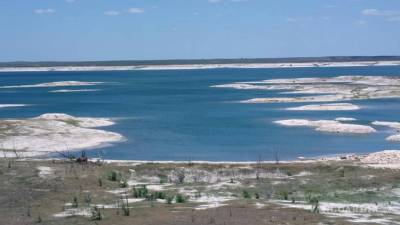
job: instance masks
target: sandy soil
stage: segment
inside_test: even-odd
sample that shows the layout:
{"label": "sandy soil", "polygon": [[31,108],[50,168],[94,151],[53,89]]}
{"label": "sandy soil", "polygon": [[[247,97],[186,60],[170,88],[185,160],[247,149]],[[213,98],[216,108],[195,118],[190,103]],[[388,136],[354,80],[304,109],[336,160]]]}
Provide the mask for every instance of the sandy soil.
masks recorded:
{"label": "sandy soil", "polygon": [[[100,160],[95,163],[81,164],[72,161],[59,159],[38,160],[22,159],[0,159],[0,183],[0,215],[4,224],[19,225],[36,223],[40,217],[40,224],[93,224],[104,225],[147,224],[151,225],[180,224],[235,224],[239,225],[252,224],[256,225],[269,224],[389,224],[400,220],[398,213],[400,190],[395,184],[399,178],[399,173],[393,170],[371,169],[358,158],[327,161],[323,160],[310,162],[235,164],[160,163],[150,162],[139,164],[109,162],[103,164]],[[146,187],[146,196],[135,197],[133,190]],[[101,220],[93,219],[95,207],[101,214]],[[178,203],[176,197],[179,193],[186,200],[182,203]],[[164,197],[175,196],[170,204]],[[318,211],[314,210],[316,204],[314,199],[318,199]],[[125,212],[123,207],[129,207],[129,216]],[[111,173],[115,173],[115,180],[111,178]],[[375,155],[383,157],[383,152]],[[150,196],[163,196],[155,199]],[[126,180],[127,186],[121,186]]]}

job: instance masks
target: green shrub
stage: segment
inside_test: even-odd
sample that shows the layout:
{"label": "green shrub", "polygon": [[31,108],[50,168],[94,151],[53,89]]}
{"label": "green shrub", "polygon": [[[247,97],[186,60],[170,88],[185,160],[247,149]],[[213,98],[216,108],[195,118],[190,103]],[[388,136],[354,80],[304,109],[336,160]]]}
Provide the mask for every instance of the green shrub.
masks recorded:
{"label": "green shrub", "polygon": [[345,177],[345,172],[344,167],[343,169],[339,171],[340,178],[341,177]]}
{"label": "green shrub", "polygon": [[181,194],[178,193],[176,196],[176,202],[179,203],[185,203],[186,202],[186,198]]}
{"label": "green shrub", "polygon": [[243,197],[248,199],[251,198],[251,194],[246,190],[243,190],[242,195]]}
{"label": "green shrub", "polygon": [[148,189],[147,189],[146,185],[142,185],[144,186],[133,188],[132,190],[132,194],[134,198],[147,198],[149,193]]}
{"label": "green shrub", "polygon": [[88,193],[85,197],[85,203],[89,205],[90,205],[91,201],[91,195],[89,194]]}
{"label": "green shrub", "polygon": [[309,200],[309,203],[314,204],[319,202],[318,198],[314,196],[315,197],[311,197]]}
{"label": "green shrub", "polygon": [[128,186],[128,184],[126,180],[122,179],[121,178],[119,186],[122,188],[127,188]]}
{"label": "green shrub", "polygon": [[150,193],[144,198],[148,201],[152,201],[156,200],[156,198],[154,194],[155,193]]}
{"label": "green shrub", "polygon": [[156,199],[166,199],[166,194],[163,192],[154,192],[153,195],[154,195]]}
{"label": "green shrub", "polygon": [[102,179],[100,178],[99,177],[98,182],[99,187],[102,187],[103,185]]}
{"label": "green shrub", "polygon": [[284,190],[280,192],[281,197],[285,200],[288,200],[289,196],[289,195],[288,191]]}
{"label": "green shrub", "polygon": [[74,196],[72,206],[74,208],[78,208],[78,200],[76,196]]}
{"label": "green shrub", "polygon": [[108,178],[109,180],[114,182],[118,180],[118,172],[114,171],[111,171],[108,176]]}
{"label": "green shrub", "polygon": [[161,184],[169,182],[168,181],[168,177],[166,175],[162,174],[158,174],[157,176],[159,177],[159,183]]}

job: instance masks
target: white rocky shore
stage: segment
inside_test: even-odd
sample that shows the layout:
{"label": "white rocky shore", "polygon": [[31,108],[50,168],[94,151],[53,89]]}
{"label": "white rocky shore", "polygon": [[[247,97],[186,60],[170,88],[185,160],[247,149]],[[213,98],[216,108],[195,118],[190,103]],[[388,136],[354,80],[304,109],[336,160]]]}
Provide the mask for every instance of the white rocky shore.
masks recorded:
{"label": "white rocky shore", "polygon": [[42,83],[38,84],[20,85],[4,86],[0,87],[1,88],[5,89],[6,88],[34,88],[53,87],[58,87],[77,86],[92,86],[96,85],[105,84],[105,82],[95,82],[77,81],[58,81],[56,82]]}
{"label": "white rocky shore", "polygon": [[338,117],[334,119],[337,121],[344,121],[342,122],[349,121],[356,121],[357,119],[349,117]]}
{"label": "white rocky shore", "polygon": [[341,133],[356,134],[364,134],[373,133],[377,131],[373,128],[369,126],[356,124],[352,124],[342,123],[338,121],[334,120],[316,120],[316,121],[301,119],[290,119],[288,120],[279,120],[274,122],[278,124],[285,126],[302,126],[315,128],[315,130],[325,132]]}
{"label": "white rocky shore", "polygon": [[4,108],[15,107],[24,107],[29,105],[26,104],[0,104],[0,108]]}
{"label": "white rocky shore", "polygon": [[273,103],[280,102],[284,103],[297,102],[327,102],[344,101],[368,99],[395,98],[400,98],[400,77],[380,76],[337,76],[339,77],[325,78],[306,78],[284,79],[275,79],[258,81],[240,82],[228,84],[215,85],[211,87],[224,88],[244,89],[265,90],[282,90],[281,93],[288,94],[313,94],[306,96],[282,97],[260,98],[256,98],[240,101],[243,103]]}
{"label": "white rocky shore", "polygon": [[[339,103],[345,101],[372,99],[400,98],[400,76],[363,76],[351,75],[349,76],[323,77],[285,79],[272,79],[257,81],[239,82],[227,84],[222,84],[211,86],[217,88],[230,88],[242,90],[272,90],[279,91],[278,94],[284,94],[290,96],[278,97],[255,98],[238,101],[241,103],[289,103],[316,102],[320,104],[313,104],[286,108],[286,110],[295,111],[340,111],[359,110],[360,106],[350,103]],[[334,120],[287,120],[275,121],[275,123],[286,126],[304,126],[313,127],[319,131],[342,133],[372,133],[377,131],[373,127],[365,125],[349,124],[344,122],[354,121],[354,118],[339,117]],[[400,123],[386,122],[375,121],[372,125],[388,126],[400,132]],[[400,133],[385,138],[390,141],[400,141]]]}
{"label": "white rocky shore", "polygon": [[240,63],[218,64],[188,64],[182,65],[178,64],[172,65],[155,65],[123,66],[65,66],[43,67],[4,67],[0,68],[0,72],[29,72],[52,71],[118,71],[141,70],[168,70],[201,69],[230,68],[293,68],[316,67],[337,67],[360,66],[393,66],[400,65],[400,61],[359,61],[355,62],[318,62],[296,63]]}
{"label": "white rocky shore", "polygon": [[349,103],[333,103],[331,104],[325,104],[307,105],[303,106],[286,108],[286,110],[297,111],[347,111],[356,110],[360,109],[360,107],[356,105]]}
{"label": "white rocky shore", "polygon": [[395,134],[390,136],[386,138],[386,140],[391,141],[400,142],[400,122],[395,122],[379,121],[375,121],[371,123],[374,125],[381,126],[385,126],[393,129],[399,134]]}
{"label": "white rocky shore", "polygon": [[367,164],[376,164],[375,166],[385,167],[400,168],[400,151],[398,150],[384,150],[386,151],[375,152],[377,153],[372,153],[367,155],[361,159],[361,162]]}
{"label": "white rocky shore", "polygon": [[100,91],[100,89],[60,89],[58,90],[53,90],[48,92],[53,93],[68,93],[83,92],[93,92]]}
{"label": "white rocky shore", "polygon": [[99,147],[106,144],[123,141],[124,137],[117,133],[96,129],[92,129],[98,127],[109,126],[115,124],[110,119],[104,118],[97,118],[75,117],[65,114],[52,113],[50,114],[44,114],[38,117],[26,119],[12,120],[0,120],[0,148],[4,152],[16,151],[22,155],[30,156],[44,154],[51,152],[64,151],[71,151]]}

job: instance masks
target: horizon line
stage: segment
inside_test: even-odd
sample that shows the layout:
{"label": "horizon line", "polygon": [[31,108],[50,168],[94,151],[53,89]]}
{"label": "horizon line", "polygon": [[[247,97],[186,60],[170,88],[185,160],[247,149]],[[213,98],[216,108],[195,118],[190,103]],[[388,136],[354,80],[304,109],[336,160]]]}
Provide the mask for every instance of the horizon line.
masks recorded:
{"label": "horizon line", "polygon": [[305,59],[324,59],[328,60],[344,58],[399,58],[400,60],[400,55],[334,55],[332,56],[310,56],[288,57],[256,57],[226,58],[221,57],[215,58],[182,58],[160,59],[122,59],[100,60],[41,60],[37,61],[33,60],[20,60],[4,61],[0,61],[0,64],[15,63],[85,63],[108,62],[153,62],[160,61],[158,62],[181,61],[222,61],[255,60],[283,60],[298,59],[296,60]]}

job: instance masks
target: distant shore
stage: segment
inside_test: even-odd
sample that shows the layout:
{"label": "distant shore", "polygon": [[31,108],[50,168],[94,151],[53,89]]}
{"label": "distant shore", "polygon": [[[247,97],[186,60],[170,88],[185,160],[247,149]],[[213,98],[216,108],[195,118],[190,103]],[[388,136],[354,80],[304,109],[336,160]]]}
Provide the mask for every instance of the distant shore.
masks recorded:
{"label": "distant shore", "polygon": [[0,67],[0,72],[36,72],[59,71],[119,71],[142,70],[180,70],[203,69],[242,68],[245,69],[274,68],[296,68],[319,67],[349,67],[372,66],[400,66],[400,60],[396,60],[394,61],[354,61],[322,62],[318,61],[314,62],[297,62],[267,63],[206,63],[184,64],[171,64],[149,65],[87,65],[79,66],[70,64],[62,66],[35,66],[28,64],[22,66],[20,65],[7,64]]}

